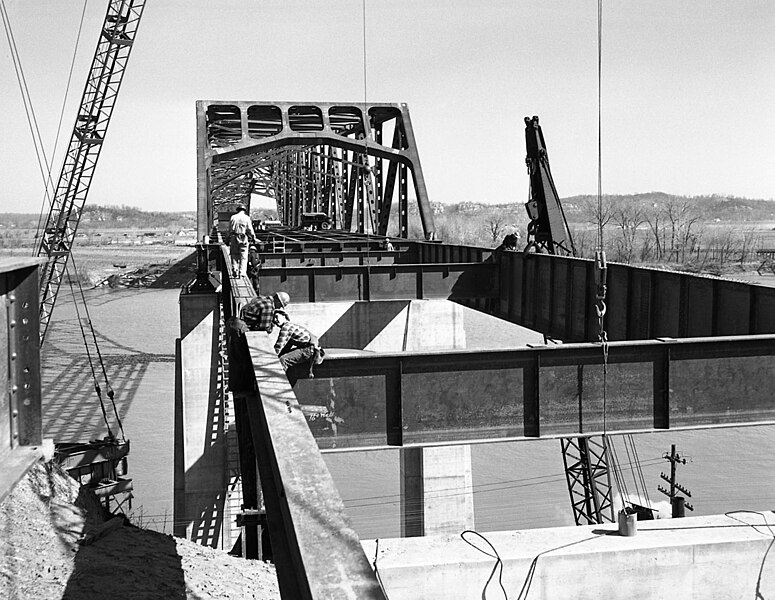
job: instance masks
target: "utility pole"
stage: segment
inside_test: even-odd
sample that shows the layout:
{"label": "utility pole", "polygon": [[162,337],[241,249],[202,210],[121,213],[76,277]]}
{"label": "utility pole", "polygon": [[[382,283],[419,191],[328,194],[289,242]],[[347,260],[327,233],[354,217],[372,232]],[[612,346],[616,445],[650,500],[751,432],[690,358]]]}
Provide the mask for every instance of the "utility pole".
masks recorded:
{"label": "utility pole", "polygon": [[662,456],[671,463],[671,471],[670,478],[661,472],[661,478],[670,484],[670,491],[658,485],[658,490],[669,497],[672,511],[672,517],[676,518],[685,517],[685,508],[694,511],[693,506],[687,502],[683,496],[676,495],[676,491],[682,492],[687,497],[691,497],[691,492],[676,482],[676,467],[677,463],[685,464],[686,460],[677,453],[675,444],[673,444],[669,455],[666,453]]}

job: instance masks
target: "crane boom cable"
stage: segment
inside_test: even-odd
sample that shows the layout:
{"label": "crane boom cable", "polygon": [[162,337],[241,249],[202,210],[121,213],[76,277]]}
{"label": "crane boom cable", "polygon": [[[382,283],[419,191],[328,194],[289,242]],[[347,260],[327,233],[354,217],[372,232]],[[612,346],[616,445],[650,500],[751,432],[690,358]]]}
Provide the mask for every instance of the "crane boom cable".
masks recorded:
{"label": "crane boom cable", "polygon": [[[105,382],[107,395],[111,402],[113,411],[123,440],[126,440],[121,419],[118,412],[114,398],[114,391],[110,383],[98,342],[92,320],[89,311],[84,292],[74,259],[71,256],[71,263],[74,272],[85,314],[97,356],[100,366],[103,378]],[[89,354],[89,359],[91,363],[91,357]]]}
{"label": "crane boom cable", "polygon": [[597,5],[597,106],[597,182],[598,224],[598,247],[595,259],[597,282],[597,299],[596,310],[599,322],[599,339],[603,356],[603,383],[602,388],[603,412],[602,416],[603,426],[602,438],[605,451],[608,455],[610,469],[614,475],[614,481],[624,505],[629,501],[629,495],[623,475],[620,469],[618,458],[613,441],[609,441],[607,433],[607,390],[608,356],[609,348],[607,334],[604,321],[607,308],[605,303],[606,295],[606,269],[604,247],[602,204],[602,55],[603,29],[603,0],[598,0]]}
{"label": "crane boom cable", "polygon": [[651,503],[641,465],[633,435],[631,433],[626,437],[629,438],[631,449],[634,459],[634,466],[633,473],[639,478],[641,487],[642,487],[646,505],[650,506]]}
{"label": "crane boom cable", "polygon": [[46,174],[50,169],[43,145],[32,102],[17,47],[10,20],[4,0],[0,0],[0,13],[2,17],[5,33],[9,46],[15,73],[19,87],[30,132],[32,139],[40,173],[44,183],[44,192],[45,198],[50,200],[48,185],[46,178]]}
{"label": "crane boom cable", "polygon": [[93,383],[100,405],[104,421],[108,431],[109,439],[115,439],[110,426],[101,392],[101,388],[98,382],[87,340],[86,334],[84,329],[82,320],[72,279],[69,268],[65,267],[65,271],[73,299],[76,312],[76,316],[81,332],[92,376]]}
{"label": "crane boom cable", "polygon": [[604,242],[603,231],[602,198],[602,90],[602,35],[603,9],[602,0],[598,0],[597,26],[598,52],[598,103],[597,126],[598,142],[597,171],[597,191],[598,213],[598,249],[602,251]]}
{"label": "crane boom cable", "polygon": [[[73,74],[83,27],[88,0],[84,0],[80,20],[69,71],[56,131],[56,135],[51,153],[52,161],[47,172],[48,180],[47,185],[51,185],[53,195],[55,188],[52,176],[54,159],[57,149],[62,128],[67,101]],[[36,239],[40,236],[44,218],[45,212],[51,205],[51,198],[48,193],[48,187],[46,187],[46,192],[43,199],[36,232]],[[48,200],[48,207],[45,205]]]}

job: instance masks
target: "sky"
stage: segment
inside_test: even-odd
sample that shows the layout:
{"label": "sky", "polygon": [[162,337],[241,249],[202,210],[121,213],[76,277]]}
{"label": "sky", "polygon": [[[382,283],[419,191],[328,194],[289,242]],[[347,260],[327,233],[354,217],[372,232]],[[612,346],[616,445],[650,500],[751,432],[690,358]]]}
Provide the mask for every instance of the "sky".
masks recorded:
{"label": "sky", "polygon": [[[364,0],[148,0],[87,201],[91,204],[134,206],[145,210],[188,211],[196,210],[196,101],[407,102],[431,202],[525,203],[528,195],[523,117],[539,115],[559,196],[598,193],[598,61],[596,0],[425,0],[365,0],[365,82],[364,77]],[[721,194],[775,200],[775,47],[775,2],[764,0],[677,2],[673,0],[604,0],[601,98],[602,190],[605,195],[660,191],[683,195]],[[42,137],[51,156],[83,5],[83,0],[5,0]],[[0,212],[40,213],[44,191],[6,39],[0,38]],[[54,170],[57,179],[108,0],[87,0],[83,29]]]}

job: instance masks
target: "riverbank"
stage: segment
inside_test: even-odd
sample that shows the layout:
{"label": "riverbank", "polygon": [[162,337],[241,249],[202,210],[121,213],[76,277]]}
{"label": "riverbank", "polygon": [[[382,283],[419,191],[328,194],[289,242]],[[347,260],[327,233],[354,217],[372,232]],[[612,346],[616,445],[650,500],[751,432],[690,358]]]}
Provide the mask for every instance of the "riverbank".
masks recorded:
{"label": "riverbank", "polygon": [[107,520],[93,496],[80,491],[77,483],[51,463],[38,463],[0,505],[0,597],[15,600],[86,600],[107,598],[218,600],[245,598],[273,600],[280,598],[274,567],[261,561],[249,561],[178,538],[129,525],[118,517]]}

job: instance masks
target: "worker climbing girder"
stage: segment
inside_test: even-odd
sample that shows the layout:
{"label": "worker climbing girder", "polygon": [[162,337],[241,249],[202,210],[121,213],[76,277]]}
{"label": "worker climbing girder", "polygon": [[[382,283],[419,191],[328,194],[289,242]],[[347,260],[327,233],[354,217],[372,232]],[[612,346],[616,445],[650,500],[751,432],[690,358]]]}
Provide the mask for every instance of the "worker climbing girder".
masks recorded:
{"label": "worker climbing girder", "polygon": [[302,213],[321,212],[327,214],[334,227],[355,233],[387,234],[392,214],[398,213],[397,237],[409,237],[410,184],[414,193],[424,237],[432,240],[435,236],[435,229],[407,106],[403,104],[372,104],[217,102],[199,101],[197,105],[199,187],[199,237],[209,235],[215,225],[219,206],[249,203],[251,193],[257,193],[275,199],[279,219],[288,227],[299,226]]}

